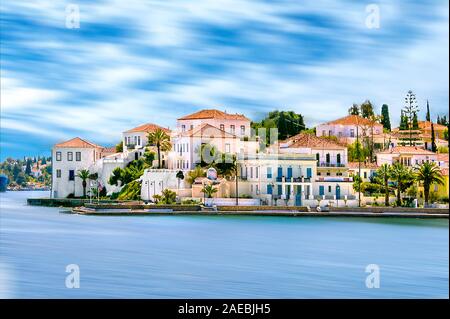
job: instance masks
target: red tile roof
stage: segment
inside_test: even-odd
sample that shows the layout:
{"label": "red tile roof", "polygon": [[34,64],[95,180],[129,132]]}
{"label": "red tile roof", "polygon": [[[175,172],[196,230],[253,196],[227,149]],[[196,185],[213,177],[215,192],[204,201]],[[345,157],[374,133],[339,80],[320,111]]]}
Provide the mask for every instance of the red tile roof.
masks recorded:
{"label": "red tile roof", "polygon": [[[333,121],[325,123],[327,125],[337,124],[344,125],[372,125],[374,122],[366,118],[356,115],[349,115],[344,117]],[[380,126],[382,124],[376,123]]]}
{"label": "red tile roof", "polygon": [[[361,162],[361,168],[364,169],[377,169],[380,167],[375,163],[367,163]],[[351,169],[358,169],[359,167],[359,163],[357,162],[348,162],[348,167]]]}
{"label": "red tile roof", "polygon": [[390,150],[386,150],[384,151],[378,153],[380,154],[401,154],[422,155],[436,155],[436,153],[430,151],[425,149],[413,146],[398,146],[394,147]]}
{"label": "red tile roof", "polygon": [[103,148],[103,147],[77,137],[74,138],[67,141],[55,144],[54,147],[63,148]]}
{"label": "red tile roof", "polygon": [[[431,130],[431,122],[429,121],[418,121],[419,127],[420,129],[425,130]],[[448,128],[444,125],[439,124],[435,123],[433,123],[433,126],[435,130],[444,130]]]}
{"label": "red tile roof", "polygon": [[156,131],[158,129],[160,129],[168,133],[171,131],[167,128],[162,127],[156,124],[151,123],[147,123],[142,125],[141,125],[132,129],[125,131],[125,133],[142,132],[148,133]]}
{"label": "red tile roof", "polygon": [[346,147],[326,137],[318,137],[314,134],[306,133],[300,133],[287,139],[283,141],[280,141],[280,143],[288,143],[287,148],[296,148],[305,147],[317,149],[321,148],[332,149],[346,149]]}
{"label": "red tile roof", "polygon": [[214,109],[204,109],[189,115],[187,115],[178,119],[179,120],[184,120],[205,119],[214,119],[235,120],[241,120],[250,121],[248,118],[241,114],[230,114]]}

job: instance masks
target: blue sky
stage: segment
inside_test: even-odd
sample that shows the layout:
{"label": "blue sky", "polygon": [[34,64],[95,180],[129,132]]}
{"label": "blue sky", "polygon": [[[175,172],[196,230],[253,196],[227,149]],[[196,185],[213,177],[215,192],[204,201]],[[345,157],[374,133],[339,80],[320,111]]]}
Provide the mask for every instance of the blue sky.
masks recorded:
{"label": "blue sky", "polygon": [[[353,1],[345,0],[307,1],[217,0],[213,1],[173,0],[156,1],[72,0],[14,1],[1,1],[1,157],[47,154],[54,143],[77,136],[105,145],[114,145],[120,140],[122,131],[147,122],[153,122],[165,126],[174,126],[176,118],[205,107],[243,113],[256,121],[273,109],[293,110],[304,115],[308,126],[346,115],[349,105],[370,99],[379,110],[384,102],[390,106],[391,117],[395,125],[406,93],[410,89],[415,91],[422,111],[429,99],[433,117],[448,113],[449,32],[448,1]],[[78,5],[80,12],[80,29],[66,28],[66,7],[69,3]],[[380,28],[366,28],[368,4],[377,4],[380,10]]]}

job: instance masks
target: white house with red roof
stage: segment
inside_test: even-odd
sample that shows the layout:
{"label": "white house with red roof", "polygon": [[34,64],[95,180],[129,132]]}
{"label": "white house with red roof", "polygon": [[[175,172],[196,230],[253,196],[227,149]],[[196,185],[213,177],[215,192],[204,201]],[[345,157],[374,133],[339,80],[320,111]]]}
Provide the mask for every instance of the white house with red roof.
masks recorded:
{"label": "white house with red roof", "polygon": [[52,196],[56,198],[65,198],[71,194],[78,197],[83,195],[83,189],[81,179],[77,177],[78,171],[82,169],[88,169],[97,161],[107,154],[104,153],[105,148],[101,146],[77,137],[67,141],[61,142],[54,145],[52,149]]}
{"label": "white house with red roof", "polygon": [[382,124],[377,123],[366,118],[356,115],[349,115],[342,118],[332,121],[326,123],[320,124],[316,127],[316,134],[318,137],[323,136],[334,136],[338,137],[340,141],[348,144],[353,143],[356,139],[358,134],[360,138],[366,136],[377,135],[383,133],[383,128]]}
{"label": "white house with red roof", "polygon": [[376,153],[377,161],[377,165],[380,166],[385,163],[391,165],[397,162],[409,167],[413,167],[421,164],[425,162],[436,162],[438,165],[438,154],[425,149],[414,146],[397,146],[381,152]]}
{"label": "white house with red roof", "polygon": [[208,144],[214,146],[219,152],[232,155],[240,153],[256,152],[259,143],[255,141],[249,141],[250,131],[250,120],[243,115],[239,114],[231,114],[217,110],[211,109],[205,109],[186,116],[181,117],[177,121],[177,126],[176,130],[172,132],[172,150],[169,154],[169,169],[190,170],[194,168],[201,161],[201,157],[206,162],[215,160],[206,152],[201,155],[202,144]]}

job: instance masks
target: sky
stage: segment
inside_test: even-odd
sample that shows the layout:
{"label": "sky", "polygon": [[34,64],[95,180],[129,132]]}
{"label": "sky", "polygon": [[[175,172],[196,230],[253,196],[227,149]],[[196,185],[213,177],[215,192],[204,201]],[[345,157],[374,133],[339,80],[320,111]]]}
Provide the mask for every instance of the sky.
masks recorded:
{"label": "sky", "polygon": [[0,158],[48,155],[53,144],[78,136],[105,146],[118,144],[123,131],[148,122],[173,127],[179,117],[206,108],[243,113],[253,120],[259,120],[271,110],[292,110],[303,115],[308,127],[344,116],[351,105],[369,99],[380,113],[382,103],[388,104],[393,125],[397,124],[407,90],[414,90],[423,119],[427,99],[430,103],[432,117],[448,114],[449,98],[449,5],[447,0],[410,1],[288,0],[224,0],[204,1],[196,0],[128,1],[63,0],[20,1],[4,0],[0,2],[1,16],[1,121]]}

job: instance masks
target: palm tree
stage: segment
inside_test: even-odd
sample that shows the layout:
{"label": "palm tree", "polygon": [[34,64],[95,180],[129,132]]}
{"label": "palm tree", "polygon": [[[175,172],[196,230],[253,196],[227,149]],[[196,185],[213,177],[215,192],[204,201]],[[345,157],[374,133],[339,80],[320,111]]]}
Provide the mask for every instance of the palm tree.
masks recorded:
{"label": "palm tree", "polygon": [[178,181],[178,190],[180,186],[180,181],[184,179],[184,175],[182,171],[181,170],[176,173],[176,177]]}
{"label": "palm tree", "polygon": [[206,175],[205,171],[199,166],[196,166],[194,170],[188,172],[186,179],[186,180],[189,184],[193,184],[194,183],[196,178],[201,177],[205,177]]}
{"label": "palm tree", "polygon": [[383,183],[385,195],[385,206],[389,206],[389,187],[388,183],[391,176],[391,170],[388,164],[382,164],[380,168],[377,170],[376,175]]}
{"label": "palm tree", "polygon": [[168,134],[164,131],[162,129],[158,129],[153,132],[148,133],[148,145],[152,145],[156,146],[158,155],[158,168],[161,168],[161,151],[166,152],[164,151],[169,151],[171,148],[170,138]]}
{"label": "palm tree", "polygon": [[424,190],[425,204],[427,207],[429,198],[430,187],[432,184],[436,184],[443,185],[444,183],[443,177],[441,172],[438,166],[433,162],[425,162],[416,169],[416,180],[423,183]]}
{"label": "palm tree", "polygon": [[206,198],[212,198],[213,194],[218,192],[218,189],[213,187],[212,185],[208,184],[206,185],[205,185],[201,191],[202,192],[208,197]]}
{"label": "palm tree", "polygon": [[88,169],[82,169],[78,171],[77,176],[78,177],[82,180],[83,193],[83,197],[86,197],[86,193],[87,181],[91,175],[91,174]]}
{"label": "palm tree", "polygon": [[390,170],[390,174],[391,178],[397,185],[397,206],[401,206],[402,202],[401,197],[401,193],[402,191],[405,187],[413,178],[411,171],[406,167],[400,163],[396,162],[391,166]]}

